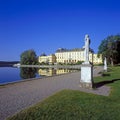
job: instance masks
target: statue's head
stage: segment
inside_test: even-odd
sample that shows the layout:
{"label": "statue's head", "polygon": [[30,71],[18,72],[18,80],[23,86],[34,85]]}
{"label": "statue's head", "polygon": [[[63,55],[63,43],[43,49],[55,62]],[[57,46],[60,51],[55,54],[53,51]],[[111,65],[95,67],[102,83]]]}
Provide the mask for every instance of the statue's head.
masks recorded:
{"label": "statue's head", "polygon": [[85,36],[85,39],[89,38],[89,35],[87,33]]}

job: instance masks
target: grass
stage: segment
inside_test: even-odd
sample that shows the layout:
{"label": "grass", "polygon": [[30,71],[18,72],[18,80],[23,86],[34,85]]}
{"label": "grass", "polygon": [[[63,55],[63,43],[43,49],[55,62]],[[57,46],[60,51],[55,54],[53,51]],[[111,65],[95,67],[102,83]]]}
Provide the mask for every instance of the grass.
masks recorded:
{"label": "grass", "polygon": [[50,97],[39,103],[29,108],[24,110],[17,114],[7,119],[8,120],[120,120],[120,67],[111,67],[108,72],[103,73],[104,75],[100,77],[97,77],[93,80],[98,84],[105,81],[108,81],[104,83],[107,84],[112,87],[112,90],[110,96],[107,97],[98,95],[91,94],[73,90],[63,90]]}

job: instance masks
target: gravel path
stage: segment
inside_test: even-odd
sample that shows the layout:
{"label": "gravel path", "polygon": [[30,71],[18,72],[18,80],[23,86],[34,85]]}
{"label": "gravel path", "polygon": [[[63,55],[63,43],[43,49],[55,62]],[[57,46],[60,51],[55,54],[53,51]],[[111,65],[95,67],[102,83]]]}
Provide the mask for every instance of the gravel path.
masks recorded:
{"label": "gravel path", "polygon": [[[8,117],[14,114],[27,107],[36,103],[53,94],[63,89],[67,89],[78,90],[85,92],[101,95],[108,96],[110,91],[110,88],[106,86],[103,86],[95,90],[91,89],[87,89],[81,88],[79,86],[80,76],[80,72],[74,72],[76,73],[72,73],[56,76],[52,77],[48,77],[40,79],[23,82],[12,84],[7,85],[2,87],[0,87],[0,120],[3,120]],[[98,72],[99,72],[104,69],[102,68],[104,67],[96,67],[98,68],[94,69],[94,76],[98,76]]]}

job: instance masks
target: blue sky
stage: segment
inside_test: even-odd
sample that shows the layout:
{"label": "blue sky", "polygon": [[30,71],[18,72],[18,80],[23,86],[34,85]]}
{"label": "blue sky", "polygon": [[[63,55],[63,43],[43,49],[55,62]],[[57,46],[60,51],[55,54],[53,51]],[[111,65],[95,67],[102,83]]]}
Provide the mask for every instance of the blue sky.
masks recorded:
{"label": "blue sky", "polygon": [[34,49],[38,57],[42,53],[50,54],[55,52],[58,48],[66,48],[70,49],[75,48],[81,48],[84,44],[84,38],[85,34],[89,34],[91,41],[91,48],[96,52],[98,51],[98,47],[103,39],[110,35],[115,35],[120,33],[120,0],[1,0],[0,3],[0,60],[20,60],[20,54],[24,51],[30,49]]}

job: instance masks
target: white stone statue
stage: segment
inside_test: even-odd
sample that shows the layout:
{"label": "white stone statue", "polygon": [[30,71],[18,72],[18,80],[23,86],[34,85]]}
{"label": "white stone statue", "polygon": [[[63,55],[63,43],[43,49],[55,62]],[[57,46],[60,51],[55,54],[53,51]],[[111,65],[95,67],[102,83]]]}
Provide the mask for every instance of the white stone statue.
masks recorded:
{"label": "white stone statue", "polygon": [[85,47],[83,48],[85,48],[84,52],[84,56],[85,62],[83,62],[83,64],[81,66],[81,74],[80,83],[80,87],[89,88],[91,89],[93,86],[93,66],[90,64],[89,59],[89,55],[90,41],[89,35],[85,35]]}
{"label": "white stone statue", "polygon": [[107,61],[105,56],[104,63],[104,70],[107,71]]}
{"label": "white stone statue", "polygon": [[84,64],[89,64],[89,50],[90,46],[89,48],[90,44],[90,40],[89,35],[86,34],[85,37],[85,46],[84,57],[85,61]]}

